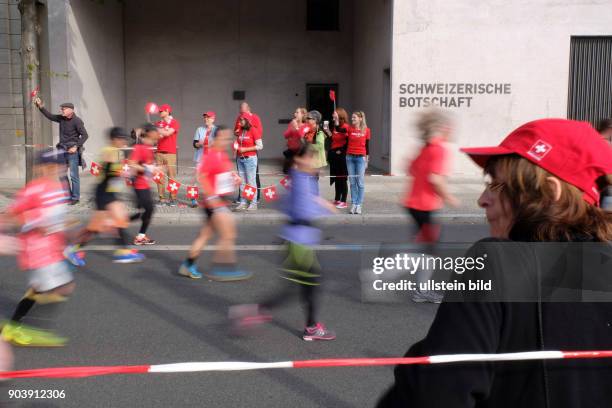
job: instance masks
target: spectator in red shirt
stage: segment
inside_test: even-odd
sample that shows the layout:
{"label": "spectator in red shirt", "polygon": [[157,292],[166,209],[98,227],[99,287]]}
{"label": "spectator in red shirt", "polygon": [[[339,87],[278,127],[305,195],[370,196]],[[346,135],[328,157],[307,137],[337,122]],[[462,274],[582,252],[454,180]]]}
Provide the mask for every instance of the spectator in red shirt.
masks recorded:
{"label": "spectator in red shirt", "polygon": [[306,108],[300,107],[294,111],[294,119],[289,124],[286,131],[284,133],[284,138],[286,139],[287,149],[284,153],[285,157],[288,158],[298,151],[301,146],[305,131],[307,127],[305,117],[306,119],[307,112]]}
{"label": "spectator in red shirt", "polygon": [[150,224],[154,210],[153,202],[150,187],[150,182],[151,176],[154,170],[154,156],[153,149],[159,138],[159,133],[156,127],[149,125],[145,125],[140,136],[140,143],[135,145],[129,160],[129,164],[136,174],[133,181],[133,186],[137,201],[137,207],[144,210],[137,213],[131,217],[131,221],[141,218],[141,227],[138,234],[134,240],[134,245],[152,245],[156,243],[145,234]]}
{"label": "spectator in red shirt", "polygon": [[[263,126],[260,117],[256,114],[252,112],[250,107],[247,102],[242,102],[240,105],[240,111],[238,116],[236,119],[234,127],[234,133],[236,136],[240,136],[243,130],[241,126],[241,118],[242,116],[246,117],[250,127],[253,129],[252,131],[259,134],[259,139],[263,139]],[[257,200],[260,200],[261,182],[260,184],[259,169],[257,162],[256,172]],[[238,197],[238,201],[240,201],[240,197]]]}
{"label": "spectator in red shirt", "polygon": [[180,128],[180,123],[171,116],[172,108],[169,104],[160,105],[159,112],[160,120],[154,125],[159,129],[160,138],[157,146],[156,163],[168,177],[164,177],[164,181],[158,184],[158,191],[161,206],[165,204],[172,206],[177,206],[176,192],[170,194],[170,200],[166,201],[165,195],[166,187],[165,182],[167,178],[175,179],[177,172],[177,138]]}
{"label": "spectator in red shirt", "polygon": [[361,214],[365,190],[365,172],[369,158],[369,152],[370,130],[367,126],[365,113],[361,111],[356,111],[351,118],[352,125],[348,131],[348,142],[346,160],[351,192],[351,197],[352,205],[350,211],[351,214]]}
{"label": "spectator in red shirt", "polygon": [[348,191],[346,155],[348,144],[348,134],[349,130],[348,115],[345,109],[338,108],[333,112],[331,129],[324,129],[327,136],[331,138],[331,144],[327,155],[330,166],[330,184],[335,185],[335,194],[334,205],[339,209],[343,209],[347,208],[347,199]]}
{"label": "spectator in red shirt", "polygon": [[240,118],[240,125],[241,133],[237,136],[236,143],[237,166],[239,175],[242,181],[240,187],[240,203],[236,209],[238,211],[246,210],[250,211],[257,210],[258,195],[256,191],[251,197],[247,198],[243,195],[245,190],[246,185],[252,186],[256,185],[257,165],[258,162],[257,151],[263,149],[263,144],[258,130],[250,124],[251,117],[245,114]]}
{"label": "spectator in red shirt", "polygon": [[[418,155],[410,165],[407,172],[412,178],[412,185],[408,188],[403,204],[416,223],[417,227],[416,241],[426,244],[425,253],[432,254],[439,237],[439,226],[434,223],[433,214],[443,207],[444,202],[454,207],[460,203],[448,190],[447,181],[448,171],[448,152],[445,144],[450,137],[452,130],[450,117],[438,110],[431,110],[422,114],[417,123],[417,128],[424,145]],[[442,297],[437,293],[416,291],[413,295],[413,300],[419,302],[428,302],[441,303]],[[424,282],[431,278],[425,271],[419,271],[417,278],[420,282]]]}

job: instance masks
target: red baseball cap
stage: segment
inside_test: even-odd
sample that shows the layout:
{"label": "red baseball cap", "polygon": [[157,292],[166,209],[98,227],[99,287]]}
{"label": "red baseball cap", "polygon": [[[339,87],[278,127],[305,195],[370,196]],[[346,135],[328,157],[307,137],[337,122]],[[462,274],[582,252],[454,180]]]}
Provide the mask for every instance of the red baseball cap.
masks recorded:
{"label": "red baseball cap", "polygon": [[172,107],[168,104],[164,104],[159,107],[159,112],[165,111],[169,111],[167,112],[172,113]]}
{"label": "red baseball cap", "polygon": [[208,112],[204,112],[203,115],[205,117],[216,118],[216,113],[213,111],[206,111]]}
{"label": "red baseball cap", "polygon": [[592,127],[589,123],[563,119],[541,119],[524,124],[509,134],[497,147],[480,147],[460,148],[478,165],[484,168],[490,157],[502,155],[516,154],[528,160],[583,191],[583,198],[591,204],[598,205],[600,197],[596,181],[599,177],[612,174],[612,148]]}

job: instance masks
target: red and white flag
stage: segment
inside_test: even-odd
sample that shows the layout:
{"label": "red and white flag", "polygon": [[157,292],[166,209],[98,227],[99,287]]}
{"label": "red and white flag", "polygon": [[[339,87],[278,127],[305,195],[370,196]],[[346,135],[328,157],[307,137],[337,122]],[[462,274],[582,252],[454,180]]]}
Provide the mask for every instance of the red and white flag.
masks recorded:
{"label": "red and white flag", "polygon": [[335,90],[330,90],[329,93],[330,100],[334,102],[336,101],[336,95]]}
{"label": "red and white flag", "polygon": [[270,201],[274,201],[278,199],[278,196],[276,187],[272,185],[263,189],[263,192],[265,200],[269,202]]}
{"label": "red and white flag", "polygon": [[291,180],[289,176],[285,176],[280,182],[280,183],[285,189],[289,190],[291,187]]}
{"label": "red and white flag", "polygon": [[152,179],[155,183],[159,184],[163,184],[164,180],[164,174],[160,171],[156,171],[153,176]]}
{"label": "red and white flag", "polygon": [[190,200],[191,199],[195,200],[199,198],[199,191],[197,186],[187,186],[187,196]]}
{"label": "red and white flag", "polygon": [[94,176],[98,176],[100,173],[101,166],[95,162],[92,162],[90,168],[90,173]]}
{"label": "red and white flag", "polygon": [[127,178],[131,177],[130,167],[127,160],[123,160],[121,176],[125,178]]}
{"label": "red and white flag", "polygon": [[242,197],[248,200],[251,200],[256,197],[257,193],[257,188],[247,184],[244,188],[242,192]]}
{"label": "red and white flag", "polygon": [[168,179],[168,184],[166,188],[166,190],[172,194],[176,194],[179,190],[181,186],[181,183],[172,179]]}

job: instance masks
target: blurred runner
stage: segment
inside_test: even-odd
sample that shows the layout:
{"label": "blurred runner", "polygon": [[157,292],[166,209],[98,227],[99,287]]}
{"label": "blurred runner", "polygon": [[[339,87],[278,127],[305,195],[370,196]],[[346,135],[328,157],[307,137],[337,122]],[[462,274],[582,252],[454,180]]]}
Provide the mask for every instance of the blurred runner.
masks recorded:
{"label": "blurred runner", "polygon": [[135,145],[129,160],[129,164],[136,173],[133,182],[133,186],[137,201],[137,208],[142,210],[130,217],[131,222],[141,218],[141,227],[138,234],[134,240],[134,245],[154,245],[156,242],[148,237],[146,233],[151,221],[154,212],[154,208],[150,184],[151,177],[155,168],[154,163],[154,147],[160,136],[156,127],[152,125],[148,124],[142,127],[142,131],[139,138],[140,143]]}
{"label": "blurred runner", "polygon": [[[457,206],[459,202],[453,195],[448,192],[447,179],[449,172],[448,158],[449,154],[446,144],[450,137],[452,130],[451,120],[443,111],[432,109],[421,114],[417,122],[417,127],[421,140],[425,143],[418,155],[409,166],[408,173],[412,178],[412,182],[406,193],[403,204],[409,214],[413,219],[417,226],[415,242],[425,244],[424,252],[429,255],[433,255],[440,235],[440,226],[435,223],[434,216],[435,212],[441,209],[445,203],[453,207]],[[442,295],[432,291],[425,291],[415,290],[412,299],[416,302],[426,302],[441,303]],[[427,282],[432,276],[433,271],[427,271],[422,269],[415,273],[419,284]]]}
{"label": "blurred runner", "polygon": [[96,210],[93,215],[88,226],[79,233],[77,244],[68,248],[65,255],[73,264],[79,266],[84,265],[84,261],[78,257],[78,251],[88,243],[96,234],[116,230],[118,236],[115,243],[119,248],[114,252],[113,263],[127,263],[142,262],[145,257],[136,250],[128,248],[129,242],[126,228],[129,224],[128,212],[125,204],[121,202],[118,194],[124,190],[126,184],[122,175],[122,171],[124,155],[121,149],[126,146],[129,135],[125,130],[119,127],[114,127],[109,131],[110,144],[102,149],[101,162],[102,169],[99,178],[100,180],[95,191]]}
{"label": "blurred runner", "polygon": [[[196,170],[195,173],[196,181],[197,183],[197,169],[201,161],[203,155],[207,152],[209,147],[214,139],[217,128],[214,124],[216,117],[216,113],[212,111],[203,112],[204,125],[197,128],[194,136],[193,145],[195,150],[193,159]],[[195,209],[198,205],[197,201],[194,197],[191,201],[191,207]]]}
{"label": "blurred runner", "polygon": [[191,246],[188,257],[180,266],[178,274],[195,279],[200,279],[202,275],[197,268],[196,262],[202,250],[216,232],[219,237],[217,244],[218,248],[213,257],[213,264],[209,273],[204,274],[208,279],[219,281],[231,281],[242,280],[250,278],[251,274],[237,268],[234,248],[236,236],[236,226],[232,212],[228,208],[230,197],[234,192],[239,181],[232,169],[232,164],[227,153],[228,148],[232,142],[232,134],[230,129],[219,125],[213,144],[204,155],[199,170],[199,179],[204,197],[204,209],[207,219],[198,236]]}
{"label": "blurred runner", "polygon": [[[34,168],[34,179],[18,192],[15,200],[8,209],[2,223],[15,222],[20,227],[18,261],[20,268],[28,272],[28,288],[24,296],[18,304],[10,321],[4,325],[1,335],[3,340],[18,346],[43,347],[55,347],[64,345],[68,339],[56,335],[53,331],[59,309],[66,301],[75,288],[74,278],[70,266],[64,258],[63,251],[66,245],[65,232],[66,226],[67,204],[70,199],[62,183],[57,180],[65,165],[64,152],[46,149],[38,153]],[[3,241],[3,251],[6,245]]]}
{"label": "blurred runner", "polygon": [[283,210],[289,218],[288,224],[284,226],[280,235],[287,243],[287,256],[283,264],[281,277],[287,281],[286,287],[258,305],[237,305],[230,308],[229,316],[238,329],[246,329],[270,320],[269,311],[297,298],[295,292],[299,291],[303,303],[306,309],[306,324],[302,337],[304,341],[325,340],[334,340],[337,336],[317,320],[317,294],[321,281],[321,268],[313,247],[321,242],[321,231],[313,224],[318,217],[335,212],[335,206],[318,196],[315,176],[317,171],[314,166],[316,159],[316,153],[311,144],[303,144],[293,157],[293,165],[290,171],[292,187],[285,201]]}

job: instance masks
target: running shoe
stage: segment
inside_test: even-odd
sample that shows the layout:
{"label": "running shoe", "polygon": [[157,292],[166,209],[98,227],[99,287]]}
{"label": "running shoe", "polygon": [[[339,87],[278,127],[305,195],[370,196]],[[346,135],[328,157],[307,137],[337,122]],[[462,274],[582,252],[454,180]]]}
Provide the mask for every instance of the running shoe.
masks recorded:
{"label": "running shoe", "polygon": [[336,206],[340,204],[340,201],[339,200],[335,200],[331,203],[335,206]]}
{"label": "running shoe", "polygon": [[230,269],[214,268],[208,273],[203,274],[209,279],[215,281],[223,282],[245,280],[251,278],[252,274],[248,272],[235,269]]}
{"label": "running shoe", "polygon": [[233,210],[236,211],[243,211],[247,209],[247,204],[245,203],[241,203]]}
{"label": "running shoe", "polygon": [[31,327],[15,322],[9,322],[4,327],[1,334],[2,339],[16,346],[23,347],[62,347],[67,343],[68,339],[64,337],[61,337],[51,332]]}
{"label": "running shoe", "polygon": [[361,205],[357,205],[355,209],[354,214],[361,215],[362,213],[362,207]]}
{"label": "running shoe", "polygon": [[416,303],[427,303],[425,302],[439,304],[443,301],[443,295],[433,291],[425,291],[415,290],[412,296],[412,301]]}
{"label": "running shoe", "polygon": [[164,199],[160,199],[156,204],[156,206],[161,207],[167,206],[168,205],[168,201]]}
{"label": "running shoe", "polygon": [[258,209],[258,205],[256,203],[252,203],[247,207],[247,211],[254,211]]}
{"label": "running shoe", "polygon": [[63,254],[68,261],[75,266],[80,267],[85,266],[86,263],[84,259],[84,251],[78,251],[79,247],[78,245],[70,245],[65,248]]}
{"label": "running shoe", "polygon": [[197,200],[193,199],[191,201],[190,207],[191,205],[191,208],[196,208],[198,207],[198,203]]}
{"label": "running shoe", "polygon": [[173,200],[168,201],[168,206],[173,207],[177,207],[178,205],[178,201],[175,199],[171,199]]}
{"label": "running shoe", "polygon": [[187,262],[183,262],[180,267],[178,272],[179,274],[180,275],[188,277],[192,279],[198,279],[202,278],[202,274],[197,270],[197,265],[196,267],[195,263],[190,266],[188,266]]}
{"label": "running shoe", "polygon": [[152,245],[156,244],[156,241],[149,238],[149,237],[145,235],[141,237],[135,237],[134,241],[134,245]]}
{"label": "running shoe", "polygon": [[115,251],[113,258],[113,263],[123,263],[125,264],[142,262],[145,258],[145,256],[134,249],[120,249]]}
{"label": "running shoe", "polygon": [[256,304],[244,304],[242,305],[235,305],[230,307],[228,315],[234,330],[240,332],[253,329],[260,326],[265,323],[272,321],[272,315],[262,312],[261,308]]}
{"label": "running shoe", "polygon": [[304,341],[313,341],[322,340],[327,341],[336,339],[335,333],[326,328],[322,323],[317,323],[315,326],[307,327],[305,329],[302,337]]}
{"label": "running shoe", "polygon": [[348,207],[347,203],[343,202],[338,202],[338,205],[337,203],[336,208],[340,209],[344,209],[348,208]]}

